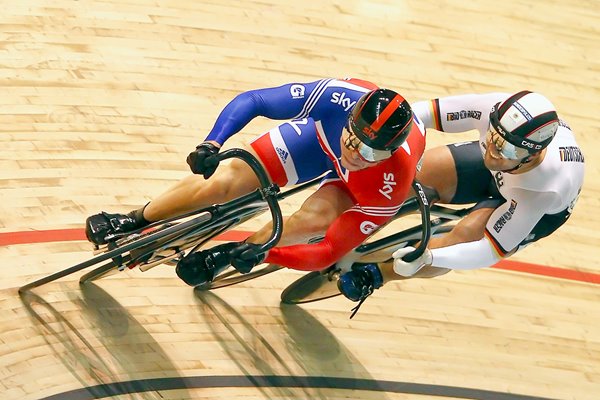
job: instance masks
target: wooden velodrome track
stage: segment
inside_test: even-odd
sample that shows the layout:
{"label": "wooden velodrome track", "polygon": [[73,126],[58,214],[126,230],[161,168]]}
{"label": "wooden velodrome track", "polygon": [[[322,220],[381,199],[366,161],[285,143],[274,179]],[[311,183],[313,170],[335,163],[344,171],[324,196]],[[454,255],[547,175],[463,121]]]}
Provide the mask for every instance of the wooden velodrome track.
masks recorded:
{"label": "wooden velodrome track", "polygon": [[[214,399],[409,399],[458,398],[497,399],[600,399],[600,278],[599,255],[600,139],[600,11],[597,0],[552,1],[342,1],[104,0],[22,0],[1,2],[0,96],[0,260],[0,399]],[[399,91],[412,101],[468,92],[535,90],[549,96],[573,128],[585,153],[587,167],[585,187],[571,220],[553,236],[531,246],[500,268],[449,274],[441,278],[388,285],[370,298],[352,321],[347,318],[352,304],[341,297],[297,307],[279,305],[279,293],[300,274],[286,270],[243,284],[199,296],[177,279],[171,267],[158,267],[146,273],[131,271],[79,288],[77,274],[44,286],[20,299],[17,287],[91,257],[91,246],[80,238],[83,219],[99,210],[127,211],[145,203],[188,173],[184,158],[205,135],[225,103],[244,90],[324,77],[362,77]],[[256,120],[226,145],[230,148],[275,126],[272,121]],[[430,131],[427,147],[476,137],[472,134],[448,135]],[[300,197],[284,205],[286,215],[301,203]],[[243,229],[256,229],[262,220]]]}

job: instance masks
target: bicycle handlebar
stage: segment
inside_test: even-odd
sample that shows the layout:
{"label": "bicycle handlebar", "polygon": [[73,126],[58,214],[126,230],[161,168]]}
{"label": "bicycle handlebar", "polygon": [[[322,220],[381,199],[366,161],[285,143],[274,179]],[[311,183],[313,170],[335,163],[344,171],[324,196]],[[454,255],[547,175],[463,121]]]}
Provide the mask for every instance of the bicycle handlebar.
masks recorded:
{"label": "bicycle handlebar", "polygon": [[271,182],[265,170],[256,157],[246,150],[238,148],[234,148],[219,153],[215,156],[221,161],[226,159],[235,158],[240,159],[250,166],[257,177],[259,181],[260,186],[258,190],[267,204],[271,213],[273,223],[271,235],[267,241],[259,247],[261,253],[264,253],[276,245],[281,237],[283,229],[283,218],[279,204],[277,199],[277,195],[279,191],[279,186]]}
{"label": "bicycle handlebar", "polygon": [[429,242],[431,234],[430,205],[425,192],[421,184],[417,181],[413,180],[412,186],[415,191],[417,201],[419,205],[421,216],[423,230],[422,231],[422,238],[419,245],[415,250],[405,255],[402,260],[406,262],[412,262],[421,256],[425,251]]}

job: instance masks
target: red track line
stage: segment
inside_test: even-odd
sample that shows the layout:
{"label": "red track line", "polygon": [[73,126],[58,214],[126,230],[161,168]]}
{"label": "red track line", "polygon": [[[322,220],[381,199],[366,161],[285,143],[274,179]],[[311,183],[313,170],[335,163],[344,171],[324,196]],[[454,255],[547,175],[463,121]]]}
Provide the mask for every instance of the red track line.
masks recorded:
{"label": "red track line", "polygon": [[[540,265],[508,260],[503,260],[492,267],[498,269],[515,271],[538,275],[552,277],[562,279],[589,283],[600,284],[600,274],[585,272],[562,268]],[[66,241],[73,241],[86,240],[85,234],[83,229],[59,229],[57,230],[23,231],[19,232],[10,232],[0,233],[0,246]],[[254,232],[246,231],[233,230],[218,236],[214,239],[225,241],[240,241],[245,239]]]}
{"label": "red track line", "polygon": [[[50,230],[30,231],[12,232],[0,233],[0,246],[53,242],[86,240],[84,229],[60,229],[58,230]],[[216,237],[215,240],[230,241],[242,241],[252,234],[252,232],[242,231],[230,231]]]}

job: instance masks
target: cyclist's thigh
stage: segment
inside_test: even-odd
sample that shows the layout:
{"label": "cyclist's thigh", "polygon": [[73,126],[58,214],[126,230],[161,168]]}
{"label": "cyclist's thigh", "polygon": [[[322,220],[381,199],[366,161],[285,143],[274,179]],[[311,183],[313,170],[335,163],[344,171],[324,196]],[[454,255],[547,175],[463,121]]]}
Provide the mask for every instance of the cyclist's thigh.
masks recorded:
{"label": "cyclist's thigh", "polygon": [[447,146],[451,153],[456,167],[457,181],[456,191],[451,201],[452,204],[466,204],[479,202],[490,197],[499,197],[491,172],[485,167],[482,154],[477,140],[471,142],[451,144]]}
{"label": "cyclist's thigh", "polygon": [[485,167],[479,145],[477,141],[451,144],[426,151],[422,170],[417,176],[421,183],[434,188],[438,191],[442,203],[461,204],[475,203],[497,194],[492,192],[495,186],[490,171]]}
{"label": "cyclist's thigh", "polygon": [[324,180],[318,189],[305,200],[298,212],[313,216],[322,220],[327,221],[327,226],[336,218],[355,204],[355,202],[346,186],[338,179],[336,180]]}
{"label": "cyclist's thigh", "polygon": [[431,237],[429,247],[434,248],[446,247],[452,245],[480,240],[484,235],[485,228],[490,216],[495,208],[487,207],[475,209],[457,223],[449,233],[439,237]]}
{"label": "cyclist's thigh", "polygon": [[417,172],[416,179],[424,185],[435,189],[440,197],[440,201],[444,203],[449,203],[454,196],[456,189],[457,182],[456,169],[452,156],[449,150],[446,146],[441,146],[425,151],[421,169]]}
{"label": "cyclist's thigh", "polygon": [[319,176],[331,168],[332,164],[322,149],[318,141],[314,121],[309,118],[284,123],[260,136],[251,143],[252,148],[268,172],[271,179],[280,186],[288,186],[304,182]]}
{"label": "cyclist's thigh", "polygon": [[[259,182],[258,178],[253,170],[246,162],[236,158],[232,158],[228,163],[227,161],[217,169],[214,175],[208,181],[204,181],[202,177],[198,175],[194,175],[195,180],[189,180],[188,184],[197,186],[197,193],[204,195],[208,193],[218,200],[212,201],[226,201],[240,196],[250,192],[259,187]],[[239,146],[242,148],[256,156],[253,150],[248,146]]]}

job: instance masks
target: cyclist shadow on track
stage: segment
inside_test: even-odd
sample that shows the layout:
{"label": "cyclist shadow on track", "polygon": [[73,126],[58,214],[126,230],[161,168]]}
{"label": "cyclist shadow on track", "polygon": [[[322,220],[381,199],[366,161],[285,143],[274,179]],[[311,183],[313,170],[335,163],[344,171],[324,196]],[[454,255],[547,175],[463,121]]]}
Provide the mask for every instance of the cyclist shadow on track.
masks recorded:
{"label": "cyclist shadow on track", "polygon": [[[330,331],[308,312],[295,305],[282,305],[276,309],[266,307],[254,315],[251,321],[213,292],[196,290],[195,294],[199,304],[203,306],[203,314],[207,315],[206,321],[216,340],[231,360],[266,398],[296,399],[301,398],[319,399],[338,398],[340,392],[312,386],[306,377],[319,378],[320,385],[328,377],[338,377],[372,379],[369,373],[351,353],[335,337]],[[387,398],[384,392],[367,393],[363,398],[382,399]],[[286,377],[287,386],[281,385],[281,380],[272,377]],[[275,383],[270,384],[268,379],[273,379]],[[332,383],[332,389],[338,388]]]}
{"label": "cyclist shadow on track", "polygon": [[[64,300],[76,305],[70,310],[57,310],[52,303],[32,292],[22,293],[21,298],[34,323],[35,327],[67,370],[73,375],[85,390],[95,398],[115,396],[130,392],[129,398],[159,400],[164,398],[156,391],[148,391],[137,382],[122,384],[117,382],[144,379],[148,366],[148,361],[153,360],[159,370],[172,376],[179,376],[177,369],[158,343],[153,338],[126,310],[120,303],[98,286],[89,283],[80,286],[75,290],[70,286],[63,285],[68,298]],[[78,317],[70,321],[68,316],[71,312]],[[183,398],[192,398],[184,393],[180,392]],[[136,367],[140,361],[144,363]]]}

